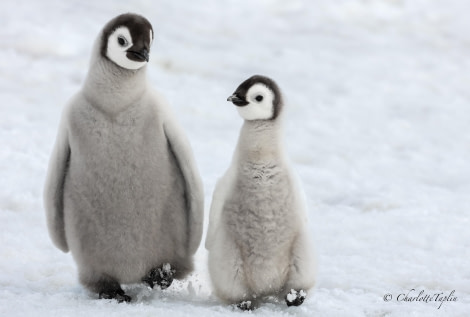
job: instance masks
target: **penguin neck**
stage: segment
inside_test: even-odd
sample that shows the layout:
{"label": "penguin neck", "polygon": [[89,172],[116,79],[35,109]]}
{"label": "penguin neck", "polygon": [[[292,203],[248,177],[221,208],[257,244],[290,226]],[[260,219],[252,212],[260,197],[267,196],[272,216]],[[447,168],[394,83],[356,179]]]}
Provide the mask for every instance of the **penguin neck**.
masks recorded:
{"label": "penguin neck", "polygon": [[256,120],[250,121],[246,120],[242,126],[239,138],[238,147],[239,158],[245,158],[250,161],[255,162],[269,162],[278,161],[282,156],[282,129],[280,121],[278,117],[276,120],[266,121],[268,120]]}
{"label": "penguin neck", "polygon": [[132,106],[143,94],[146,89],[146,66],[136,70],[129,70],[121,68],[106,58],[101,57],[96,59],[92,62],[88,75],[85,82],[83,92],[92,105],[96,107],[103,112],[113,115],[123,111]]}

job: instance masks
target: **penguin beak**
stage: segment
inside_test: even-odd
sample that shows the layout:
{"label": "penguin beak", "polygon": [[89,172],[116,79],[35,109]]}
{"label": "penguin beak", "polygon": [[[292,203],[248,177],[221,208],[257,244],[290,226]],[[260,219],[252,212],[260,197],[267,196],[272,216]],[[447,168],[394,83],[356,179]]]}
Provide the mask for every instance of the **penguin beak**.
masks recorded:
{"label": "penguin beak", "polygon": [[128,50],[126,56],[130,59],[139,62],[144,62],[144,61],[148,62],[149,60],[149,53],[147,49],[145,48],[142,49],[138,51],[136,50]]}
{"label": "penguin beak", "polygon": [[234,94],[228,97],[227,100],[227,101],[231,102],[235,105],[239,107],[245,106],[249,104],[245,99],[240,97],[240,96],[235,93]]}

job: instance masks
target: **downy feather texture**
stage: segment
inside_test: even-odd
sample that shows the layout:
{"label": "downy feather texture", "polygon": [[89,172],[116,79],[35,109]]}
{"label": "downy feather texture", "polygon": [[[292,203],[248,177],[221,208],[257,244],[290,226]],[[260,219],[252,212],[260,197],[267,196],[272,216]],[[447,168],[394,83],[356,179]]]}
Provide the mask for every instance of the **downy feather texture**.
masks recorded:
{"label": "downy feather texture", "polygon": [[[237,146],[231,164],[225,174],[216,185],[210,210],[209,227],[205,244],[209,252],[209,270],[215,294],[228,303],[237,303],[248,300],[255,300],[268,295],[283,297],[292,289],[301,290],[308,290],[314,285],[315,265],[313,250],[306,226],[307,218],[305,202],[298,180],[292,170],[285,154],[282,141],[282,97],[276,83],[266,77],[257,75],[245,80],[228,100],[240,108],[251,107],[252,109],[239,113],[245,120],[241,130]],[[265,102],[269,102],[271,109],[268,117]]]}
{"label": "downy feather texture", "polygon": [[[132,14],[124,14],[110,21],[104,28],[95,42],[89,71],[83,87],[69,102],[63,112],[55,145],[50,160],[44,194],[44,202],[50,236],[55,245],[64,252],[71,251],[78,267],[80,282],[92,291],[99,292],[105,287],[119,287],[111,285],[140,282],[150,269],[167,262],[176,269],[175,278],[182,278],[193,269],[193,256],[201,241],[203,220],[203,191],[202,184],[190,146],[182,129],[177,123],[164,99],[149,87],[146,76],[146,65],[136,69],[128,69],[120,66],[107,56],[104,48],[112,31],[123,26],[129,28],[134,37],[143,36],[132,40],[143,46],[150,46],[151,25],[145,18]],[[137,34],[133,27],[144,30]]]}

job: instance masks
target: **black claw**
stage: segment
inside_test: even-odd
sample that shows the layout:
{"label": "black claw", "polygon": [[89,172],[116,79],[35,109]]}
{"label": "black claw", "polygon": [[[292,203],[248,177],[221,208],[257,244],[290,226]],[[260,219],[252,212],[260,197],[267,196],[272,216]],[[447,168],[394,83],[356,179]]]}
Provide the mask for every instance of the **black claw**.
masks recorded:
{"label": "black claw", "polygon": [[131,301],[131,297],[125,294],[123,290],[116,290],[112,291],[106,290],[108,291],[103,291],[99,293],[99,299],[113,299],[117,300],[118,303],[126,302],[130,302]]}
{"label": "black claw", "polygon": [[142,279],[143,282],[148,284],[152,289],[156,283],[162,290],[167,288],[171,285],[173,281],[173,277],[176,271],[175,269],[171,268],[170,264],[166,263],[161,266],[162,267],[151,269],[147,276]]}
{"label": "black claw", "polygon": [[286,295],[285,299],[287,306],[299,306],[303,303],[306,298],[306,292],[302,290],[297,291],[293,289]]}
{"label": "black claw", "polygon": [[148,274],[147,276],[142,279],[142,281],[146,284],[151,288],[153,289],[154,285],[154,277],[155,273],[154,270],[156,269],[152,269]]}
{"label": "black claw", "polygon": [[131,302],[131,297],[125,294],[121,295],[118,294],[115,299],[119,302],[117,303],[127,302],[125,303]]}

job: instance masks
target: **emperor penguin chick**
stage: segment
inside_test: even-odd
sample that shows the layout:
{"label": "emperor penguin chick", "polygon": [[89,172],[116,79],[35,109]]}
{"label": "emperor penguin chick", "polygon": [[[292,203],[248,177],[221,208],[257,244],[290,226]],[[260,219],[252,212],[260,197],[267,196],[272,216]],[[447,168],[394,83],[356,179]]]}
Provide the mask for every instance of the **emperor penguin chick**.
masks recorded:
{"label": "emperor penguin chick", "polygon": [[227,303],[236,304],[242,309],[252,309],[256,302],[266,296],[277,296],[286,300],[287,306],[300,305],[306,297],[306,293],[314,284],[314,258],[306,226],[306,209],[299,185],[287,161],[281,140],[281,122],[283,102],[280,90],[274,81],[266,77],[255,75],[243,82],[227,100],[234,104],[244,121],[231,165],[225,174],[218,182],[215,189],[210,211],[210,222],[205,245],[209,252],[209,270],[215,294]]}
{"label": "emperor penguin chick", "polygon": [[148,20],[141,16],[129,13],[118,16],[106,24],[95,42],[89,71],[83,87],[64,109],[54,149],[50,160],[44,194],[44,202],[50,236],[55,245],[64,252],[71,251],[78,268],[80,282],[88,289],[99,294],[99,298],[114,298],[120,301],[129,301],[130,297],[124,293],[121,284],[144,282],[153,287],[157,283],[162,289],[169,286],[174,278],[181,279],[193,270],[193,256],[201,241],[203,217],[203,194],[202,183],[187,139],[162,98],[149,88],[146,76],[146,67],[153,38],[153,29]]}

